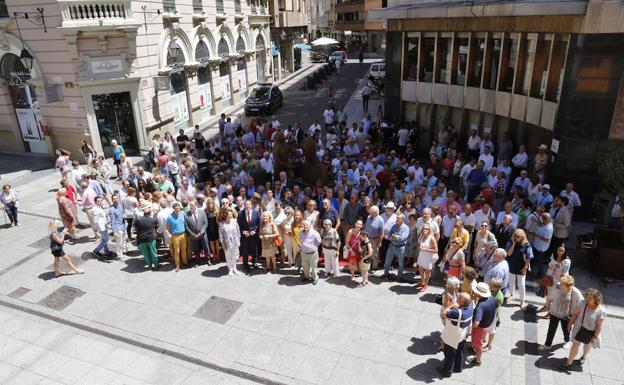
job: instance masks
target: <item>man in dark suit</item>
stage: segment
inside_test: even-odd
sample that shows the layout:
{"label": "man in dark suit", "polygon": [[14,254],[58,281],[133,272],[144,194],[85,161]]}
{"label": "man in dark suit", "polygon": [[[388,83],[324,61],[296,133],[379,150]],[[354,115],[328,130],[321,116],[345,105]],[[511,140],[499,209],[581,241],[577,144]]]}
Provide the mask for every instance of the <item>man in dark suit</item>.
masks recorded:
{"label": "man in dark suit", "polygon": [[504,215],[502,223],[496,226],[494,230],[494,234],[500,247],[506,248],[507,243],[513,235],[515,228],[512,223],[513,219],[512,219],[511,215],[507,214],[508,215]]}
{"label": "man in dark suit", "polygon": [[248,256],[252,256],[252,268],[257,268],[257,262],[259,238],[258,232],[260,224],[260,215],[257,210],[253,209],[251,200],[247,200],[244,204],[244,210],[240,211],[237,221],[239,226],[241,235],[240,250],[240,254],[243,258],[243,265],[245,270],[249,271]]}
{"label": "man in dark suit", "polygon": [[140,179],[141,181],[141,175],[138,174],[138,171],[136,167],[132,167],[130,171],[130,174],[127,179],[130,185],[130,187],[134,188],[136,191],[138,188],[138,183]]}
{"label": "man in dark suit", "polygon": [[208,263],[206,264],[211,265],[209,247],[206,238],[206,232],[208,223],[205,211],[197,208],[197,202],[192,200],[189,204],[190,209],[186,217],[186,231],[190,241],[191,249],[194,255],[194,265],[196,266],[200,264],[200,252],[203,250]]}

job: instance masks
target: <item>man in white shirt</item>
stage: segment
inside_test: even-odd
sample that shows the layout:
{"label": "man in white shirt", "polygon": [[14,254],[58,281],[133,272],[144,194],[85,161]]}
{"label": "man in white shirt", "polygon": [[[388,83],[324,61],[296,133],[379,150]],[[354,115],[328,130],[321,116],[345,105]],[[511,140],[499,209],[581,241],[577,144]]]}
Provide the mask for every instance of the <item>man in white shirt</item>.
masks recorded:
{"label": "man in white shirt", "polygon": [[471,171],[476,168],[476,160],[475,158],[471,158],[469,162],[468,162],[462,167],[460,171],[460,175],[459,175],[463,182],[464,193],[464,197],[465,197],[467,193],[469,188],[467,179]]}
{"label": "man in white shirt", "polygon": [[512,203],[510,202],[506,202],[504,206],[504,210],[500,211],[497,216],[496,221],[496,225],[503,223],[504,216],[506,215],[510,215],[512,219],[512,224],[514,228],[517,228],[518,224],[518,218],[517,214],[512,211],[513,207]]}
{"label": "man in white shirt", "polygon": [[554,230],[553,225],[551,222],[551,215],[545,212],[541,214],[541,219],[542,223],[535,231],[532,238],[532,245],[535,265],[533,270],[536,277],[542,277],[548,262],[546,253],[550,245]]}
{"label": "man in white shirt", "polygon": [[335,112],[329,107],[324,110],[323,115],[326,129],[331,126],[332,126],[334,122]]}
{"label": "man in white shirt", "polygon": [[512,178],[510,179],[515,179],[519,175],[522,170],[526,170],[528,167],[528,156],[525,145],[521,144],[519,147],[518,152],[511,160],[512,172]]}
{"label": "man in white shirt", "polygon": [[460,220],[460,217],[456,215],[456,207],[452,206],[448,208],[448,214],[442,218],[442,228],[441,235],[439,243],[438,250],[445,250],[446,247],[451,237],[457,221]]}
{"label": "man in white shirt", "polygon": [[483,161],[484,165],[484,172],[488,173],[491,168],[493,167],[494,163],[494,158],[491,153],[491,148],[488,146],[486,146],[483,154],[479,156],[478,161]]}
{"label": "man in white shirt", "polygon": [[475,217],[476,223],[480,224],[484,222],[488,222],[490,225],[490,227],[495,218],[494,213],[490,206],[487,202],[483,202],[480,209],[474,213]]}
{"label": "man in white shirt", "polygon": [[275,128],[276,132],[280,128],[281,124],[277,118],[275,114],[274,116],[273,114],[271,124],[273,128]]}
{"label": "man in white shirt", "polygon": [[572,183],[567,183],[564,190],[561,191],[560,194],[561,197],[567,197],[568,201],[567,207],[570,213],[570,217],[573,217],[574,209],[581,206],[581,201],[579,195],[574,191],[574,187]]}
{"label": "man in white shirt", "polygon": [[409,137],[409,130],[403,126],[399,129],[399,130],[397,134],[398,136],[398,145],[401,151],[401,154],[403,154]]}
{"label": "man in white shirt", "polygon": [[481,139],[477,134],[477,130],[473,128],[467,142],[468,152],[468,156],[477,159],[480,153],[480,147]]}
{"label": "man in white shirt", "polygon": [[267,175],[267,179],[270,180],[273,173],[274,165],[272,155],[269,151],[265,151],[263,156],[261,160],[260,161],[260,165]]}
{"label": "man in white shirt", "polygon": [[320,132],[322,127],[321,126],[318,120],[315,120],[314,123],[309,126],[309,136],[312,137],[314,136],[316,132]]}

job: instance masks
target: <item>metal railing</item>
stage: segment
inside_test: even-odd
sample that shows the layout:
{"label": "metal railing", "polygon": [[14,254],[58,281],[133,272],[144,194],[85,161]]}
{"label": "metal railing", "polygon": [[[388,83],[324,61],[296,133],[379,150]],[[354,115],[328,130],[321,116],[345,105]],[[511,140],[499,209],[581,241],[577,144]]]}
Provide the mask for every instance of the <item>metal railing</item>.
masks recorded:
{"label": "metal railing", "polygon": [[216,6],[217,14],[224,14],[225,12],[224,1],[222,0],[216,0]]}
{"label": "metal railing", "polygon": [[61,11],[64,22],[92,22],[99,24],[100,21],[105,22],[115,22],[132,18],[131,7],[131,0],[100,0],[96,1],[90,0],[77,1],[67,1],[61,2]]}

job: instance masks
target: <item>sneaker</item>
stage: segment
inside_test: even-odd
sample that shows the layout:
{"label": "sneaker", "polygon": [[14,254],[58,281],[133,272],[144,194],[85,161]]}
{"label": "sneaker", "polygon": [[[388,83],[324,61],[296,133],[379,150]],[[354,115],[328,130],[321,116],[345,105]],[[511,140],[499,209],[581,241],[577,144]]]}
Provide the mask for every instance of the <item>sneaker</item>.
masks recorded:
{"label": "sneaker", "polygon": [[240,275],[241,273],[237,270],[236,269],[233,271],[235,275]]}
{"label": "sneaker", "polygon": [[476,356],[470,356],[466,361],[466,362],[475,366],[480,366],[481,364],[481,362],[479,361],[477,361]]}
{"label": "sneaker", "polygon": [[552,348],[552,346],[540,345],[539,345],[537,349],[540,352],[546,352],[551,350]]}
{"label": "sneaker", "polygon": [[229,271],[228,274],[228,276],[232,276],[235,274],[231,271]]}
{"label": "sneaker", "polygon": [[568,350],[570,348],[571,344],[571,342],[567,341],[569,342],[565,342],[562,347],[564,350]]}

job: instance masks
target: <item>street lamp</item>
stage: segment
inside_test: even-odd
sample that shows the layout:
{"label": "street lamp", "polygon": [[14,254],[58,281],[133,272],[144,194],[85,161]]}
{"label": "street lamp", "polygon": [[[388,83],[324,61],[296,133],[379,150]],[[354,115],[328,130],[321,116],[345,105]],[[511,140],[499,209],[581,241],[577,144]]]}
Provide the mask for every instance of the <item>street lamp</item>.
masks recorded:
{"label": "street lamp", "polygon": [[180,47],[175,40],[171,40],[168,47],[168,52],[174,63],[175,62],[176,62],[178,58],[179,54],[181,48]]}
{"label": "street lamp", "polygon": [[21,52],[19,57],[22,63],[29,73],[32,70],[34,57],[32,55],[26,48],[23,48]]}

